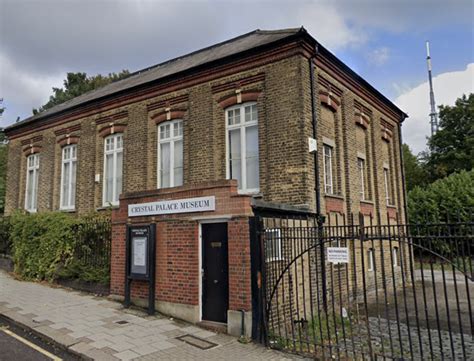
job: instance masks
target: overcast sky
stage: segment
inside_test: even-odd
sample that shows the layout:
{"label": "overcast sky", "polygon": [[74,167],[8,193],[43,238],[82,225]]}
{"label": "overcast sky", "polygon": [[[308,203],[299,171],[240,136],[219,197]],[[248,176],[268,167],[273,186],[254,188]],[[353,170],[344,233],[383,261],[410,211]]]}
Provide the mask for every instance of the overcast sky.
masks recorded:
{"label": "overcast sky", "polygon": [[425,57],[425,40],[431,40],[435,92],[437,104],[453,104],[455,99],[465,93],[474,92],[474,2],[470,0],[295,0],[291,1],[265,0],[216,1],[206,0],[169,1],[129,0],[0,0],[0,98],[4,98],[6,109],[0,126],[11,124],[19,116],[23,119],[31,114],[32,108],[46,103],[53,87],[60,87],[67,72],[85,72],[90,75],[101,73],[117,72],[123,69],[134,71],[256,29],[272,29],[304,26],[314,37],[410,115],[404,124],[404,140],[417,152],[424,150],[429,128],[429,101]]}

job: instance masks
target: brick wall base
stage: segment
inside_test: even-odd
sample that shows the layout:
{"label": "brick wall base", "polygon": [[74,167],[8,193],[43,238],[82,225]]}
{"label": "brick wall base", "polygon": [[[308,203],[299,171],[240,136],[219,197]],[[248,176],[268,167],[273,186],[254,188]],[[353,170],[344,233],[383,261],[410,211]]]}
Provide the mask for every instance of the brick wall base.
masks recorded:
{"label": "brick wall base", "polygon": [[[155,305],[160,312],[195,323],[200,321],[201,296],[200,292],[200,223],[220,221],[228,223],[229,303],[228,314],[235,315],[235,311],[245,310],[251,315],[251,289],[249,219],[252,214],[249,196],[238,195],[236,182],[227,180],[174,188],[124,194],[120,200],[120,207],[112,212],[111,294],[117,299],[123,299],[125,286],[126,254],[126,226],[156,223],[156,256]],[[214,211],[160,215],[128,218],[128,205],[156,201],[191,198],[215,195],[216,205]],[[148,294],[148,282],[135,280],[131,284],[131,297],[133,302],[142,306],[146,306]],[[232,322],[236,317],[230,317],[228,322]]]}

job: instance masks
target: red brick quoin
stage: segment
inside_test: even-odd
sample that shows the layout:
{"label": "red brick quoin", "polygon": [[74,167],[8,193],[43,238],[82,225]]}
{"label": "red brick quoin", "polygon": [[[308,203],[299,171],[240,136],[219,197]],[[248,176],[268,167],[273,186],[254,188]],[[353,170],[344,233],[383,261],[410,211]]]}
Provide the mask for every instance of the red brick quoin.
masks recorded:
{"label": "red brick quoin", "polygon": [[[250,197],[238,194],[236,181],[224,180],[174,188],[128,193],[121,196],[119,208],[114,210],[112,214],[111,292],[111,294],[124,296],[125,268],[126,225],[156,223],[156,301],[195,306],[199,305],[199,222],[208,217],[222,217],[228,224],[229,297],[229,310],[251,310],[251,292],[249,222],[248,217],[252,215],[250,204]],[[128,205],[156,201],[199,197],[216,196],[216,211],[160,215],[128,218]],[[132,281],[131,299],[148,299],[148,283],[141,281]]]}

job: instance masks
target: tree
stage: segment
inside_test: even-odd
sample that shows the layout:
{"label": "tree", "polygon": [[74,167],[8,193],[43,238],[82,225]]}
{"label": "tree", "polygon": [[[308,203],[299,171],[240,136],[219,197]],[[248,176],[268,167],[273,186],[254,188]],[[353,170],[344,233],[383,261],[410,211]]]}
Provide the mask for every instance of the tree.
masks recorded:
{"label": "tree", "polygon": [[417,186],[422,186],[426,185],[427,181],[427,175],[422,163],[421,163],[419,158],[413,154],[407,144],[403,144],[402,146],[404,166],[405,170],[406,187],[408,192]]}
{"label": "tree", "polygon": [[106,76],[101,75],[99,74],[94,76],[88,77],[86,73],[81,72],[73,73],[67,73],[67,77],[64,81],[64,88],[58,88],[52,87],[53,95],[50,96],[49,101],[38,109],[33,109],[33,114],[37,114],[73,98],[95,89],[99,88],[116,81],[126,78],[130,74],[128,70],[123,70],[119,73],[110,73]]}
{"label": "tree", "polygon": [[5,107],[3,107],[3,98],[0,98],[0,119],[1,117],[2,116],[5,109]]}
{"label": "tree", "polygon": [[474,94],[471,93],[468,97],[465,95],[457,99],[454,106],[439,106],[440,130],[429,139],[430,152],[427,156],[427,170],[432,180],[440,179],[456,172],[473,169],[474,161]]}

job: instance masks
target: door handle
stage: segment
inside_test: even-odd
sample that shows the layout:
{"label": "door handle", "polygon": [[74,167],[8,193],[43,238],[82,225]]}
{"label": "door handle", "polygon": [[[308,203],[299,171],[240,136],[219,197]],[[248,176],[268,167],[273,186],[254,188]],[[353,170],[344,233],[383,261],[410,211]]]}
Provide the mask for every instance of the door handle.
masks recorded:
{"label": "door handle", "polygon": [[217,284],[218,282],[217,278],[215,281],[214,279],[214,284]]}

